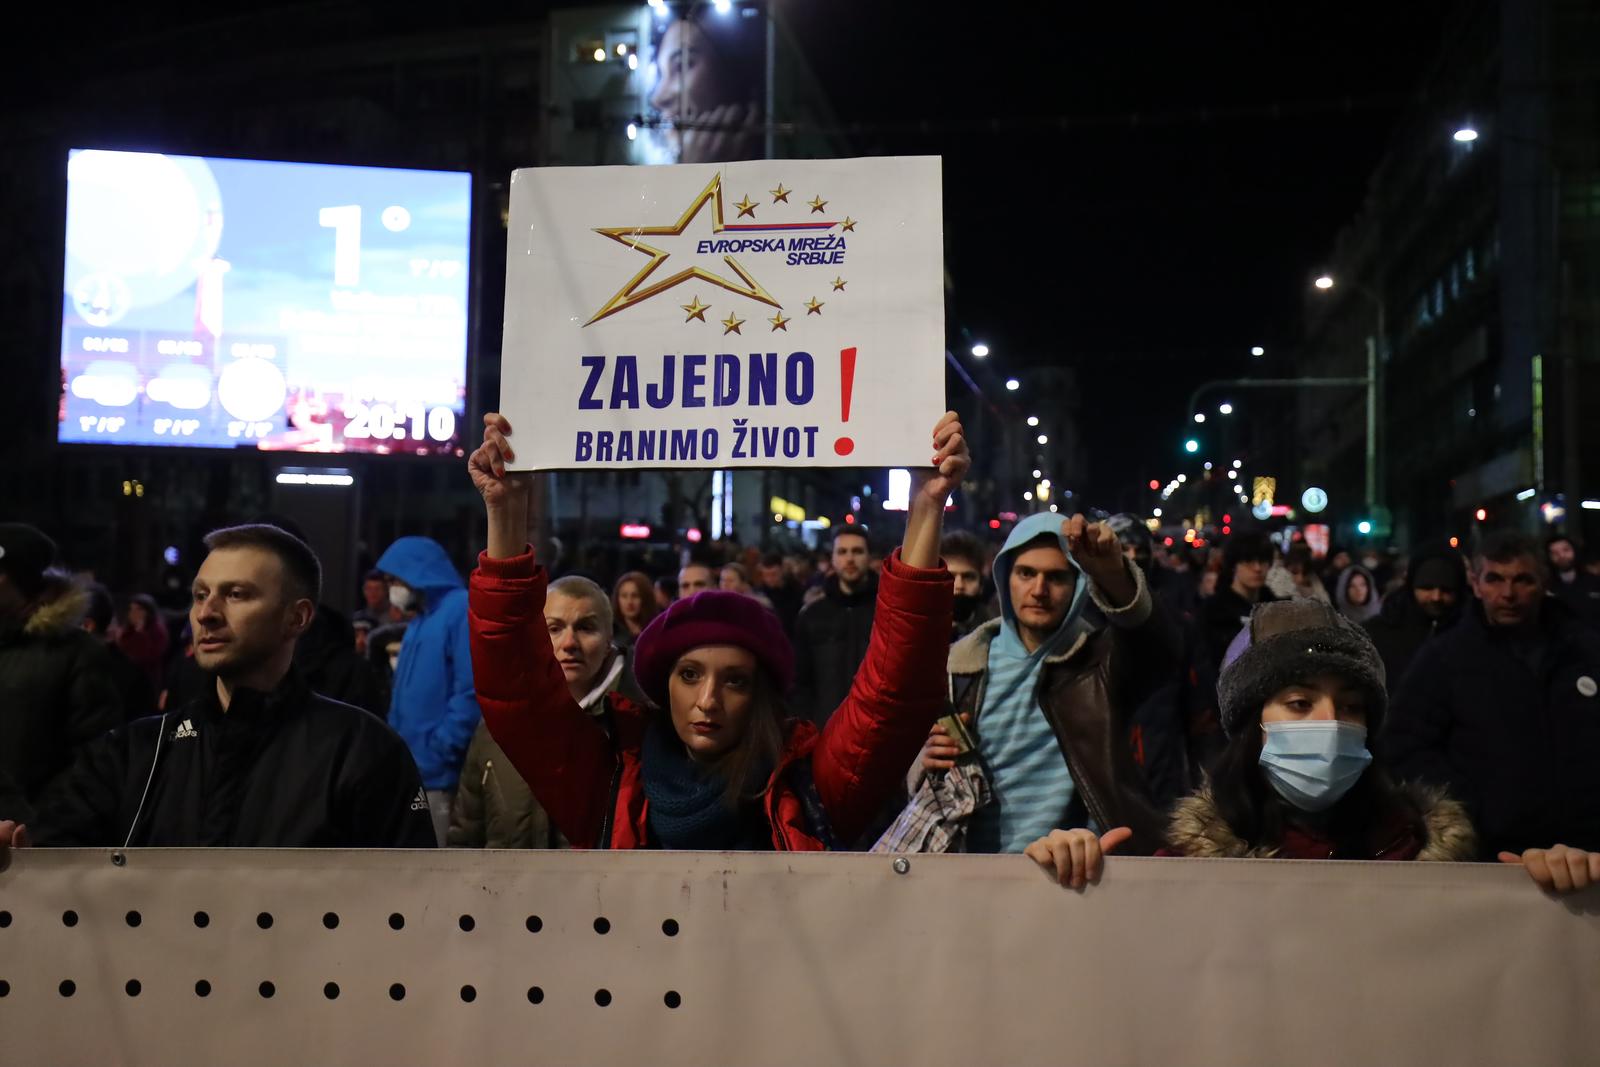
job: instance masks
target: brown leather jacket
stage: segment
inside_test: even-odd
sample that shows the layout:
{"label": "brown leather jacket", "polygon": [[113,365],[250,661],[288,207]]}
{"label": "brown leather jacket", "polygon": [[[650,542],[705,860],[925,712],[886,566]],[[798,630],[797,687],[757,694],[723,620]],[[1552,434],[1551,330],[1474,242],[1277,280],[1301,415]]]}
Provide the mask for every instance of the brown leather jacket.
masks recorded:
{"label": "brown leather jacket", "polygon": [[[1164,842],[1168,818],[1147,796],[1134,761],[1129,731],[1132,714],[1151,692],[1174,679],[1179,668],[1181,641],[1177,627],[1149,591],[1141,570],[1129,565],[1138,590],[1132,602],[1118,609],[1105,602],[1096,587],[1089,589],[1099,618],[1081,620],[1078,635],[1063,652],[1046,660],[1038,692],[1039,705],[1050,724],[1076,784],[1075,802],[1102,831],[1121,826],[1131,827],[1135,837],[1120,850],[1123,854],[1152,855]],[[981,711],[987,679],[989,648],[1003,622],[991,619],[951,648],[948,661],[951,703],[955,710],[972,714],[972,729],[982,753]]]}

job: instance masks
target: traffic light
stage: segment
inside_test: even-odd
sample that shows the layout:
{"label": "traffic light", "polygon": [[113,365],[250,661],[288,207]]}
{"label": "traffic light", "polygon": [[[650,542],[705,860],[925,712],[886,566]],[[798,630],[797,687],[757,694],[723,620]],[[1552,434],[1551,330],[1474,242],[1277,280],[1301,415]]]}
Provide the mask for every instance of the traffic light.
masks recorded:
{"label": "traffic light", "polygon": [[1361,519],[1357,524],[1357,532],[1363,536],[1367,536],[1371,534],[1373,530],[1373,525],[1371,521],[1366,519]]}

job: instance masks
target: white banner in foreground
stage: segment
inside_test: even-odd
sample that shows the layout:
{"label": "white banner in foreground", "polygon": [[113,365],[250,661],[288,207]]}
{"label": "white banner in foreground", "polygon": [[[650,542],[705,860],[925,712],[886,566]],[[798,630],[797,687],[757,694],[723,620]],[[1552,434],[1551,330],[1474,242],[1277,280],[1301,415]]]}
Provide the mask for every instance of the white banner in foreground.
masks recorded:
{"label": "white banner in foreground", "polygon": [[944,332],[940,162],[931,156],[815,161],[784,160],[656,167],[537,168],[514,171],[510,199],[501,407],[515,429],[516,469],[927,465],[931,429],[944,408]]}
{"label": "white banner in foreground", "polygon": [[0,877],[0,1062],[11,1064],[687,1064],[1121,1064],[1182,1065],[1591,1064],[1600,1045],[1600,892],[1549,899],[1518,869],[1478,865],[1111,858],[1102,884],[1076,894],[1049,883],[1022,857],[560,852],[69,851],[21,850]]}

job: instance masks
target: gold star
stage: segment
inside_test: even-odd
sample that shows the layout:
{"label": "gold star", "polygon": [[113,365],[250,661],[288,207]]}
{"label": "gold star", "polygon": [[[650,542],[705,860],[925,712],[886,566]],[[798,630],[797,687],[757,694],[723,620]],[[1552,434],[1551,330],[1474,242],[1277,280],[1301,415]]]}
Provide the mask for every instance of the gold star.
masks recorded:
{"label": "gold star", "polygon": [[725,336],[730,333],[741,333],[740,328],[745,320],[735,318],[735,313],[731,312],[727,319],[719,320],[725,327]]}
{"label": "gold star", "polygon": [[780,181],[778,188],[769,191],[773,197],[773,203],[787,202],[789,194],[793,190],[785,189]]}
{"label": "gold star", "polygon": [[847,215],[841,226],[841,231],[844,232],[846,231],[853,232],[856,222]]}
{"label": "gold star", "polygon": [[685,321],[686,323],[692,319],[697,319],[702,322],[705,322],[705,312],[709,309],[709,305],[700,304],[697,294],[689,305],[680,305],[681,308],[688,313]]}
{"label": "gold star", "polygon": [[791,320],[783,316],[781,310],[774,316],[768,320],[772,325],[772,332],[782,329],[787,333],[787,323]]}
{"label": "gold star", "polygon": [[847,282],[839,277],[837,275],[832,284],[834,291],[842,291],[845,289]]}
{"label": "gold star", "polygon": [[827,202],[822,199],[819,194],[813,201],[809,202],[812,209],[813,213],[821,213],[825,207]]}
{"label": "gold star", "polygon": [[739,209],[739,217],[748,216],[754,218],[754,210],[757,204],[749,199],[747,193],[742,200],[734,205]]}
{"label": "gold star", "polygon": [[781,306],[731,255],[723,257],[738,281],[714,274],[698,266],[684,269],[661,281],[648,285],[643,284],[671,254],[646,244],[640,238],[646,236],[680,236],[708,201],[713,207],[713,233],[722,233],[725,227],[720,179],[717,173],[695,198],[674,224],[651,227],[631,226],[596,228],[595,232],[651,257],[650,262],[641,269],[586,322],[585,326],[630,307],[690,279],[695,278],[776,308]]}
{"label": "gold star", "polygon": [[820,302],[813,296],[811,300],[804,305],[808,308],[807,314],[821,314],[821,310],[824,304]]}

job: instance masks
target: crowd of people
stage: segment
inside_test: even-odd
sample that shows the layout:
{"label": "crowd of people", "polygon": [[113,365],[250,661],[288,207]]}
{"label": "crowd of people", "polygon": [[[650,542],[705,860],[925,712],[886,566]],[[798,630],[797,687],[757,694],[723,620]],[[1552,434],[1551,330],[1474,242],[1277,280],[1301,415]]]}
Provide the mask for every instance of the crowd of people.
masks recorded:
{"label": "crowd of people", "polygon": [[468,471],[484,502],[488,539],[468,576],[436,541],[403,536],[379,556],[351,616],[324,602],[320,561],[290,522],[266,518],[211,532],[182,617],[142,594],[120,597],[65,566],[52,539],[31,525],[0,522],[0,863],[12,847],[71,845],[848,850],[1025,854],[1051,878],[1077,889],[1096,879],[1108,854],[1321,859],[1494,861],[1520,865],[1546,890],[1576,891],[1600,879],[1600,569],[1570,538],[1493,530],[1468,547],[1314,554],[1306,542],[1241,529],[1211,549],[1159,540],[1139,516],[1027,515],[1000,545],[945,527],[945,502],[971,464],[960,419],[948,412],[931,431],[929,465],[916,472],[902,540],[889,551],[860,526],[840,526],[824,552],[685,553],[677,573],[557,574],[530,544],[539,519],[528,475],[514,473],[514,427],[492,413]]}

